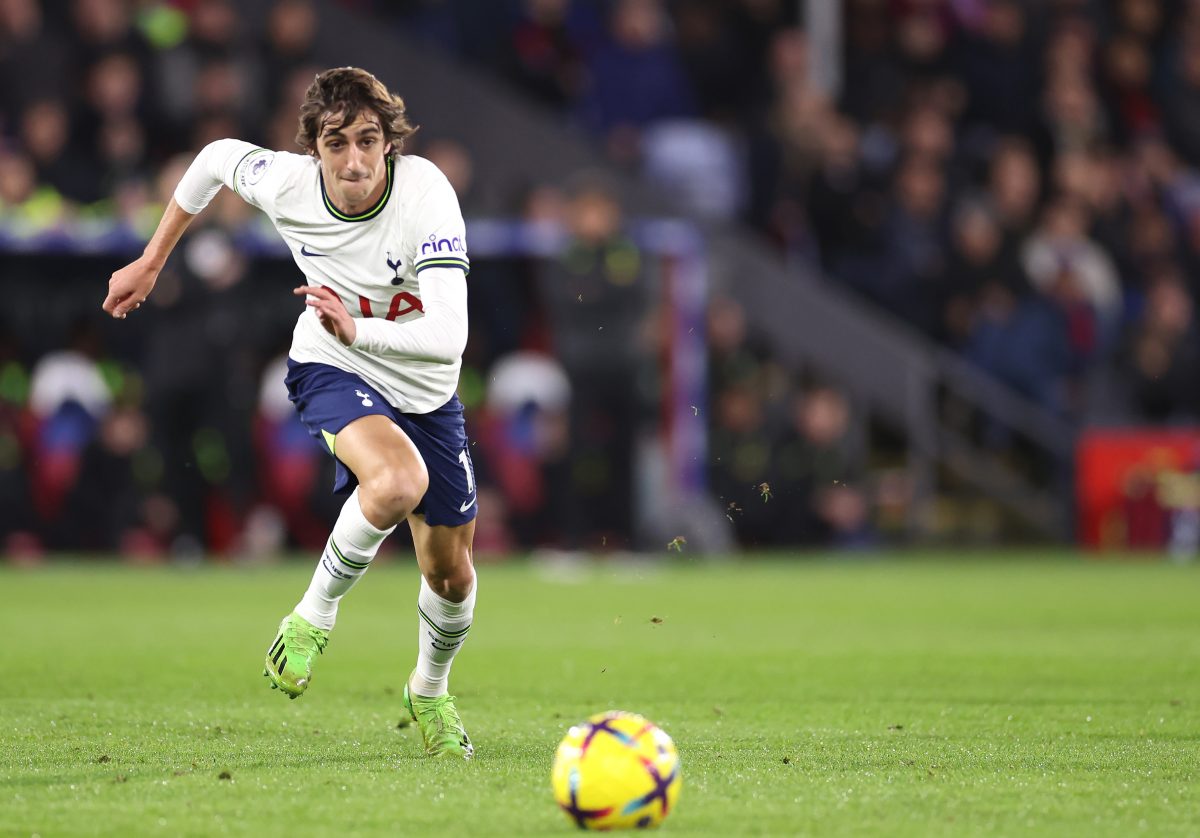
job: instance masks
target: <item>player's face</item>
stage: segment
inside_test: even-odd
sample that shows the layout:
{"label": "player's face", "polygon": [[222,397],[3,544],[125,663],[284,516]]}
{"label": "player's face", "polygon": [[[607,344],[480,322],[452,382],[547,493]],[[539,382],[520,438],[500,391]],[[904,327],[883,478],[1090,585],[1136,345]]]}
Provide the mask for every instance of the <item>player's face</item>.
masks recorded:
{"label": "player's face", "polygon": [[340,125],[336,115],[327,116],[317,144],[326,189],[330,197],[338,207],[352,215],[367,210],[379,200],[386,186],[386,158],[391,146],[385,143],[379,119],[374,113],[363,111],[349,125]]}

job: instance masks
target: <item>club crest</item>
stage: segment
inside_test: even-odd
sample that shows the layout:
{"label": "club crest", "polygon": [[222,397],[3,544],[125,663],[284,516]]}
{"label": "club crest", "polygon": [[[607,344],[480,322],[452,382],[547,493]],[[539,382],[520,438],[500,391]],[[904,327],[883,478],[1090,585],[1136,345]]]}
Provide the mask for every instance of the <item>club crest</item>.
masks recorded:
{"label": "club crest", "polygon": [[403,283],[403,279],[400,274],[401,269],[403,264],[401,258],[393,261],[390,251],[386,253],[388,266],[392,269],[394,275],[391,280],[391,284],[395,285],[399,285]]}

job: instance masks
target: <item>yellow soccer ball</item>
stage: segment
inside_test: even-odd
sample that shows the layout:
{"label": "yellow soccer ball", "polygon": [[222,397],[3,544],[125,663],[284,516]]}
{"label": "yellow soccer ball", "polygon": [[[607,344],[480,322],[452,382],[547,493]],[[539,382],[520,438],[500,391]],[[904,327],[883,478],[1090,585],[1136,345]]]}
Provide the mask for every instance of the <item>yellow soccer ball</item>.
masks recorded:
{"label": "yellow soccer ball", "polygon": [[674,743],[666,733],[640,715],[619,711],[594,715],[584,723],[571,727],[559,745],[554,760],[551,779],[556,802],[572,822],[580,828],[602,830],[656,827],[661,823],[675,806],[681,787],[680,763]]}

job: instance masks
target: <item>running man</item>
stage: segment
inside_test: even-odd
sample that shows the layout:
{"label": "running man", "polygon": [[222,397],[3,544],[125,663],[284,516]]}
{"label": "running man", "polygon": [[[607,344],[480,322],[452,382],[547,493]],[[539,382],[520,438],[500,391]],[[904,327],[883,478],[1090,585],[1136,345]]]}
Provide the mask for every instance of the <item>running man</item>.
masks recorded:
{"label": "running man", "polygon": [[464,224],[454,191],[442,173],[429,160],[399,153],[415,127],[408,122],[403,100],[365,70],[347,67],[322,71],[308,89],[300,109],[297,141],[305,155],[269,150],[228,138],[206,145],[187,170],[141,258],[112,274],[103,309],[120,320],[141,306],[186,227],[224,185],[269,216],[307,281],[293,291],[307,301],[294,329],[286,380],[289,394],[310,432],[337,459],[335,493],[353,489],[339,515],[307,592],[272,637],[264,668],[273,686],[295,699],[311,685],[313,660],[326,647],[341,599],[367,570],[380,545],[401,521],[408,520],[422,577],[417,604],[419,635],[417,663],[403,690],[404,706],[421,731],[427,754],[472,758],[473,748],[448,689],[449,670],[470,629],[477,588],[471,555],[476,513],[476,489],[457,385],[467,334],[467,257]]}

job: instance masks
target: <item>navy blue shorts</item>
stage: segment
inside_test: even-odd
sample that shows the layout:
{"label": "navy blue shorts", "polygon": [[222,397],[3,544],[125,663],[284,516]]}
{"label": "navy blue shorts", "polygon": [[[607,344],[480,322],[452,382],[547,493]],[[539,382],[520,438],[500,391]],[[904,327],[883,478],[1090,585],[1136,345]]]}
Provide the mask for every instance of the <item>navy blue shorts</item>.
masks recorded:
{"label": "navy blue shorts", "polygon": [[[311,435],[320,442],[323,449],[336,457],[333,447],[334,436],[352,421],[367,415],[383,415],[395,422],[414,443],[425,463],[429,476],[429,488],[413,512],[423,514],[428,525],[458,526],[473,520],[477,515],[476,488],[461,402],[456,395],[440,408],[425,414],[405,414],[388,404],[377,391],[356,375],[332,366],[318,363],[298,363],[288,358],[285,382],[292,402]],[[337,460],[334,493],[349,493],[358,481],[341,461]]]}

